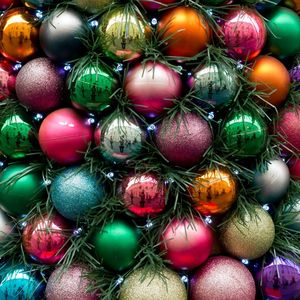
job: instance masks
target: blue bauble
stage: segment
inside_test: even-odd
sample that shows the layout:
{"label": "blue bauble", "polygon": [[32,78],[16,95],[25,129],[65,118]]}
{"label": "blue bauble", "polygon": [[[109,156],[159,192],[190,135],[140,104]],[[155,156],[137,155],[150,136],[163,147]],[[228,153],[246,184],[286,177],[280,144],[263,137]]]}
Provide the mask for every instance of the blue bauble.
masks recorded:
{"label": "blue bauble", "polygon": [[104,186],[98,181],[96,176],[87,170],[76,167],[72,167],[65,170],[57,176],[55,178],[51,186],[50,191],[51,198],[55,207],[60,214],[69,219],[75,221],[84,215],[89,210],[100,203],[104,196]]}

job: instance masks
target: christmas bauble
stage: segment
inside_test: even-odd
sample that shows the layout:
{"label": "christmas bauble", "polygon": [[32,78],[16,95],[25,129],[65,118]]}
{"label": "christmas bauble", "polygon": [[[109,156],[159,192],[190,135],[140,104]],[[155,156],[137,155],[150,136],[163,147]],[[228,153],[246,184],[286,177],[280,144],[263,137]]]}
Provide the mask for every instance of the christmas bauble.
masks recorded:
{"label": "christmas bauble", "polygon": [[50,188],[50,194],[54,206],[60,214],[67,218],[75,221],[86,213],[92,208],[100,203],[104,196],[104,188],[102,184],[98,182],[98,180],[96,176],[85,169],[76,167],[72,167],[66,169],[55,177]]}
{"label": "christmas bauble", "polygon": [[70,97],[74,106],[74,107],[91,111],[99,112],[110,106],[112,101],[111,96],[117,88],[117,80],[107,67],[96,64],[90,64],[81,68],[75,79],[71,84],[71,93]]}
{"label": "christmas bauble", "polygon": [[120,219],[116,219],[107,223],[100,229],[96,229],[93,238],[93,243],[95,250],[96,255],[101,262],[108,268],[119,272],[129,268],[133,265],[135,261],[135,257],[139,249],[139,236],[137,228],[132,224],[126,221]]}
{"label": "christmas bauble", "polygon": [[148,38],[149,30],[145,21],[145,20],[140,19],[138,15],[130,11],[125,10],[122,6],[119,8],[113,9],[103,15],[98,29],[98,33],[100,37],[100,42],[103,52],[109,57],[115,60],[121,61],[126,60],[126,61],[136,59],[140,56]]}
{"label": "christmas bauble", "polygon": [[171,164],[183,167],[190,167],[201,161],[205,152],[210,146],[212,142],[212,132],[208,123],[201,117],[193,113],[177,114],[173,119],[170,120],[166,119],[159,125],[156,137],[156,141],[158,149],[162,154]]}
{"label": "christmas bauble", "polygon": [[179,74],[172,69],[161,63],[150,61],[144,64],[138,64],[127,73],[125,81],[125,88],[129,101],[132,103],[135,110],[147,117],[155,117],[174,105],[174,100],[181,95],[182,89],[182,83]]}
{"label": "christmas bauble", "polygon": [[192,220],[187,220],[173,219],[165,229],[161,236],[161,244],[160,248],[165,254],[165,259],[169,261],[172,267],[176,269],[189,270],[193,269],[206,261],[211,253],[213,244],[213,236],[211,231],[203,221],[199,218],[196,217]]}
{"label": "christmas bauble", "polygon": [[200,100],[200,104],[204,102],[217,107],[221,107],[228,104],[232,100],[233,100],[237,92],[238,88],[238,79],[235,71],[225,64],[223,63],[212,63],[205,66],[201,65],[192,72],[194,73],[189,82],[190,86],[194,89],[196,97]]}
{"label": "christmas bauble", "polygon": [[166,55],[178,57],[181,59],[185,57],[193,57],[205,49],[210,40],[211,34],[211,30],[208,23],[200,12],[190,7],[180,6],[169,10],[162,16],[158,25],[158,31],[159,37],[163,44],[164,45],[162,49]]}
{"label": "christmas bauble", "polygon": [[88,30],[87,23],[81,14],[71,8],[64,8],[62,7],[55,10],[43,22],[40,29],[40,43],[42,48],[45,53],[51,60],[63,62],[70,61],[82,56],[86,50],[83,41],[86,37]]}
{"label": "christmas bauble", "polygon": [[141,0],[139,1],[146,10],[155,11],[159,10],[161,8],[167,8],[169,5],[174,3],[178,1],[176,0],[158,0],[160,1],[152,0]]}
{"label": "christmas bauble", "polygon": [[0,181],[1,185],[0,194],[0,205],[2,209],[6,212],[11,215],[20,215],[28,213],[34,204],[44,199],[45,193],[44,186],[41,173],[37,171],[31,170],[29,165],[19,164],[13,164],[4,169],[0,174]]}
{"label": "christmas bauble", "polygon": [[145,269],[141,268],[134,271],[127,277],[121,286],[119,300],[158,300],[156,299],[165,300],[187,300],[187,293],[186,289],[179,276],[173,271],[169,269],[165,268],[156,272],[149,272]]}
{"label": "christmas bauble", "polygon": [[[289,71],[290,78],[291,82],[295,84],[298,91],[300,88],[300,57],[298,62],[296,62],[296,63]],[[1,69],[0,71],[1,73]]]}
{"label": "christmas bauble", "polygon": [[235,300],[245,299],[246,300],[255,300],[256,289],[254,280],[249,270],[240,262],[227,256],[216,256],[208,259],[208,261],[195,272],[192,277],[190,286],[191,296],[191,300],[202,300],[207,299],[222,300],[226,299]]}
{"label": "christmas bauble", "polygon": [[273,57],[269,56],[260,56],[255,60],[251,70],[248,77],[250,81],[256,84],[255,87],[256,91],[264,93],[261,96],[265,101],[270,103],[271,105],[278,106],[283,103],[286,99],[289,92],[290,84],[290,79],[289,74],[286,68],[280,61]]}
{"label": "christmas bauble", "polygon": [[267,131],[266,126],[264,122],[260,116],[256,114],[252,114],[246,111],[241,112],[235,112],[231,113],[227,119],[226,119],[222,129],[222,135],[226,150],[230,152],[233,156],[255,156],[263,151],[266,145],[267,137]]}
{"label": "christmas bauble", "polygon": [[223,168],[213,168],[200,172],[189,189],[190,195],[192,199],[195,209],[203,215],[219,214],[224,213],[230,209],[233,204],[236,200],[237,192],[237,185],[235,179],[231,173],[227,169]]}
{"label": "christmas bauble", "polygon": [[71,264],[66,270],[63,266],[56,268],[49,278],[47,284],[45,294],[47,300],[95,300],[99,299],[96,295],[88,292],[87,291],[92,282],[84,276],[90,271],[88,267],[82,264]]}
{"label": "christmas bauble", "polygon": [[113,1],[111,0],[73,0],[73,3],[83,10],[89,13],[94,14],[98,13],[109,5],[113,3]]}
{"label": "christmas bauble", "polygon": [[65,165],[75,163],[83,159],[84,155],[93,136],[92,129],[86,118],[78,113],[74,109],[68,108],[62,108],[51,113],[44,119],[39,130],[39,142],[43,152],[47,155],[48,158],[53,160],[58,163]]}
{"label": "christmas bauble", "polygon": [[145,139],[145,135],[138,124],[135,120],[131,120],[123,116],[117,116],[119,117],[114,117],[107,122],[104,122],[103,126],[98,125],[94,135],[96,144],[99,148],[104,158],[117,163],[124,162],[129,159],[140,153],[142,149],[142,144]]}
{"label": "christmas bauble", "polygon": [[222,33],[223,31],[225,45],[227,49],[228,54],[234,58],[244,61],[251,60],[259,55],[265,43],[266,39],[266,30],[265,25],[263,19],[259,15],[254,9],[240,7],[229,12],[222,26]]}
{"label": "christmas bauble", "polygon": [[4,241],[5,241],[6,237],[11,234],[14,230],[14,225],[11,219],[0,209],[0,243]]}
{"label": "christmas bauble", "polygon": [[283,58],[290,57],[299,53],[300,49],[300,17],[293,11],[287,8],[276,6],[269,12],[265,15],[268,32],[268,37],[267,46],[269,50],[274,55],[282,59]]}
{"label": "christmas bauble", "polygon": [[300,180],[300,159],[296,158],[293,158],[289,160],[288,164],[290,175],[293,179]]}
{"label": "christmas bauble", "polygon": [[57,0],[22,0],[22,1],[25,5],[26,6],[35,9],[43,9],[48,7],[54,5],[58,4],[60,2]]}
{"label": "christmas bauble", "polygon": [[32,222],[27,224],[23,231],[22,236],[22,244],[25,251],[32,259],[42,264],[55,264],[61,260],[64,256],[66,252],[70,245],[68,241],[73,231],[71,225],[64,218],[57,214],[54,213],[50,215],[45,215],[36,217]]}
{"label": "christmas bauble", "polygon": [[15,0],[0,0],[0,11],[3,11],[8,9],[14,6],[15,2],[19,2]]}
{"label": "christmas bauble", "polygon": [[129,211],[141,217],[155,216],[161,212],[165,209],[166,201],[166,187],[164,183],[159,180],[158,176],[151,173],[146,173],[144,174],[138,174],[126,177],[122,180],[120,196],[124,204]]}
{"label": "christmas bauble", "polygon": [[13,159],[23,158],[27,154],[33,151],[36,139],[35,135],[35,131],[32,125],[28,119],[29,119],[26,115],[26,113],[20,110],[8,115],[6,118],[0,119],[0,152],[9,157]]}
{"label": "christmas bauble", "polygon": [[2,59],[0,59],[0,101],[2,101],[8,98],[14,91],[15,90],[16,72],[12,63],[11,64],[8,60]]}
{"label": "christmas bauble", "polygon": [[277,202],[282,199],[287,192],[289,185],[290,181],[290,177],[289,170],[285,163],[280,159],[274,159],[276,160],[271,160],[263,167],[265,168],[262,172],[258,170],[255,172],[254,179],[254,185],[258,190],[256,196],[259,202],[263,204],[269,203],[273,203]]}
{"label": "christmas bauble", "polygon": [[284,299],[285,300],[295,300],[300,298],[300,266],[294,262],[288,259],[281,257],[277,256],[271,260],[271,262],[264,266],[261,271],[257,274],[256,278],[258,284],[261,288],[265,297],[270,300]]}
{"label": "christmas bauble", "polygon": [[221,240],[227,252],[236,257],[248,259],[255,259],[265,254],[271,248],[275,235],[275,227],[272,219],[268,213],[261,207],[256,207],[252,215],[247,212],[242,216],[236,215],[226,223],[221,233]]}
{"label": "christmas bauble", "polygon": [[1,18],[0,21],[0,53],[5,57],[13,61],[18,62],[22,62],[28,60],[36,54],[38,50],[38,35],[39,31],[37,23],[37,18],[30,12],[25,8],[16,8],[8,10]]}
{"label": "christmas bauble", "polygon": [[61,105],[62,101],[65,96],[65,86],[64,77],[56,65],[47,58],[36,58],[25,64],[19,72],[16,81],[16,91],[18,99],[20,102],[31,110],[37,112],[47,112]]}

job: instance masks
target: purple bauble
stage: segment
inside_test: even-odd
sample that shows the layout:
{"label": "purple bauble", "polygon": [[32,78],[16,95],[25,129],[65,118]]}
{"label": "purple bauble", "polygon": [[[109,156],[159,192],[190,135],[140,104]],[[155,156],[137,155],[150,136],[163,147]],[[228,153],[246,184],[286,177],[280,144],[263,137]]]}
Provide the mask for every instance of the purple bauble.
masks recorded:
{"label": "purple bauble", "polygon": [[54,63],[48,58],[36,58],[25,64],[20,71],[16,79],[16,90],[17,96],[20,102],[31,110],[37,112],[47,112],[57,107],[61,104],[65,89],[64,75]]}
{"label": "purple bauble", "polygon": [[272,300],[278,299],[291,300],[296,300],[300,299],[300,266],[291,261],[291,260],[279,257],[276,257],[258,273],[256,277],[258,283],[261,287],[264,294],[267,299]]}
{"label": "purple bauble", "polygon": [[290,77],[291,82],[295,83],[297,86],[297,90],[299,90],[300,88],[300,63],[298,64],[293,66],[291,70],[289,71]]}
{"label": "purple bauble", "polygon": [[208,123],[208,122],[199,116],[193,113],[187,113],[183,115],[178,114],[171,120],[164,120],[160,126],[158,127],[156,139],[158,149],[162,154],[171,164],[183,167],[190,167],[200,162],[203,157],[203,155],[210,146],[212,142],[212,132]]}

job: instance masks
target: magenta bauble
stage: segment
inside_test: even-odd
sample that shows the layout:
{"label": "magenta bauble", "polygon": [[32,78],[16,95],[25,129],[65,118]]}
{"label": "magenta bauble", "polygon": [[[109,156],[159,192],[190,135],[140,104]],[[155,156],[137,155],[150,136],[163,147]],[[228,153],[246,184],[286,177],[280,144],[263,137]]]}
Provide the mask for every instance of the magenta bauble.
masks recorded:
{"label": "magenta bauble", "polygon": [[291,177],[297,180],[300,180],[300,159],[298,158],[295,158],[291,159],[288,163],[288,165]]}
{"label": "magenta bauble", "polygon": [[0,59],[0,101],[2,101],[9,97],[14,91],[15,89],[16,76],[17,72],[15,71],[14,66],[12,63],[5,59]]}

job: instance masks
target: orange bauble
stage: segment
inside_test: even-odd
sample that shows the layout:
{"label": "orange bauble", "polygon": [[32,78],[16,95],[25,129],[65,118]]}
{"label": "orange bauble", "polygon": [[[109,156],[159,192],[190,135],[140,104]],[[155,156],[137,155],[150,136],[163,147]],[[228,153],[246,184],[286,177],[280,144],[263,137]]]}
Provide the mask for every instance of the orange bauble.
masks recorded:
{"label": "orange bauble", "polygon": [[284,102],[289,92],[290,85],[290,81],[289,74],[286,68],[280,61],[273,57],[269,56],[260,56],[255,60],[249,75],[249,81],[256,83],[256,90],[265,93],[261,95],[263,99],[268,102],[272,105],[277,106]]}
{"label": "orange bauble", "polygon": [[193,185],[189,189],[190,195],[192,199],[195,209],[203,215],[207,215],[220,214],[224,213],[229,210],[232,205],[236,199],[237,191],[236,182],[233,176],[227,169],[223,168],[217,169],[211,169],[203,171],[196,177]]}
{"label": "orange bauble", "polygon": [[159,36],[161,41],[164,41],[164,51],[168,56],[187,57],[193,57],[206,48],[206,46],[210,39],[211,34],[211,30],[206,20],[199,12],[192,8],[188,7],[176,7],[176,8],[168,10],[161,19],[158,28]]}

